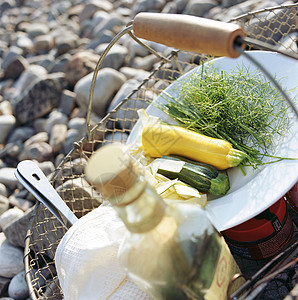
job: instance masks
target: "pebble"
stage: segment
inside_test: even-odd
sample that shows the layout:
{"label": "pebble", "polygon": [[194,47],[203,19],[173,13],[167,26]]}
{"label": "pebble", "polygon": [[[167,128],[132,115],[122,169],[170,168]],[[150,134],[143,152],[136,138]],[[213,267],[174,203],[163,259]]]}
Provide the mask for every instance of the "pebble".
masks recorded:
{"label": "pebble", "polygon": [[22,249],[13,245],[9,243],[5,236],[5,235],[2,231],[0,234],[0,266],[1,264],[0,272],[0,276],[8,278],[12,278],[13,277],[24,269],[23,257],[23,253]]}
{"label": "pebble", "polygon": [[137,0],[133,8],[133,14],[135,15],[140,12],[146,11],[147,12],[160,12],[166,3],[166,1],[164,0]]}
{"label": "pebble", "polygon": [[36,53],[43,53],[48,51],[52,49],[54,45],[55,42],[53,37],[50,35],[38,35],[34,40],[34,49]]}
{"label": "pebble", "polygon": [[88,74],[92,72],[93,72],[100,57],[100,56],[90,51],[80,51],[72,56],[68,62],[67,61],[65,72],[65,78],[68,83],[72,86],[73,86],[82,78]]}
{"label": "pebble", "polygon": [[20,209],[16,207],[14,207],[7,210],[0,215],[0,230],[4,231],[3,230],[4,228],[16,220],[20,218],[24,215],[24,212]]}
{"label": "pebble", "polygon": [[8,167],[4,167],[0,169],[0,183],[4,184],[5,186],[11,190],[14,190],[17,186],[18,181],[17,180],[14,174],[15,168]]}
{"label": "pebble", "polygon": [[[137,119],[137,113],[134,109],[135,107],[139,109],[144,108],[146,108],[148,104],[143,101],[138,99],[135,103],[131,104],[131,102],[123,104],[123,109],[119,111],[117,117],[118,115],[120,125],[122,129],[131,129],[131,122],[127,121],[124,120],[126,119],[130,120],[133,119]],[[125,82],[119,90],[113,99],[107,111],[111,111],[124,100],[124,99],[132,90],[136,90],[140,83],[138,80],[134,79],[130,79]]]}
{"label": "pebble", "polygon": [[115,13],[110,13],[107,19],[105,19],[96,26],[95,27],[93,30],[92,37],[99,37],[106,29],[113,31],[114,28],[124,26],[127,20],[126,20],[122,17],[119,15]]}
{"label": "pebble", "polygon": [[24,246],[24,242],[26,237],[28,227],[30,223],[32,214],[32,209],[34,208],[28,208],[26,212],[20,217],[13,220],[3,228],[3,233],[4,233],[9,244],[15,247],[18,247],[22,248]]}
{"label": "pebble", "polygon": [[35,160],[39,162],[42,162],[47,160],[51,158],[53,154],[53,150],[50,144],[49,144],[45,142],[37,142],[39,143],[34,143],[27,145],[25,145],[23,150],[19,157],[19,161],[26,160]]}
{"label": "pebble", "polygon": [[25,141],[24,146],[28,147],[30,145],[36,143],[47,142],[49,137],[48,138],[48,133],[47,133],[44,128],[44,130],[43,131],[36,134],[32,136]]}
{"label": "pebble", "polygon": [[102,44],[106,44],[111,42],[114,36],[114,33],[112,31],[108,30],[104,30],[98,38],[95,38],[89,41],[85,48],[88,49],[96,49],[96,47]]}
{"label": "pebble", "polygon": [[11,115],[13,114],[12,107],[10,102],[6,100],[3,100],[0,104],[0,115]]}
{"label": "pebble", "polygon": [[23,71],[27,69],[29,65],[28,61],[22,56],[16,56],[11,60],[4,66],[2,66],[4,71],[4,78],[9,79],[16,79],[21,75]]}
{"label": "pebble", "polygon": [[27,34],[32,38],[34,38],[38,36],[45,35],[50,32],[49,26],[47,24],[35,22],[35,23],[30,24],[27,29]]}
{"label": "pebble", "polygon": [[29,200],[14,196],[15,195],[11,195],[9,198],[9,202],[10,206],[19,208],[20,209],[25,212],[26,211],[34,205],[34,202],[30,201]]}
{"label": "pebble", "polygon": [[89,3],[86,4],[83,9],[79,15],[79,19],[80,23],[81,23],[86,20],[92,18],[94,14],[98,11],[104,11],[109,12],[113,9],[113,5],[111,2],[104,0],[100,0],[94,1],[94,0]]}
{"label": "pebble", "polygon": [[49,144],[52,148],[52,151],[54,154],[59,153],[63,146],[66,140],[67,132],[67,128],[66,124],[55,124],[51,129],[50,135]]}
{"label": "pebble", "polygon": [[12,298],[18,300],[20,300],[28,297],[29,295],[29,290],[26,281],[25,275],[25,271],[21,271],[21,272],[17,274],[12,278],[8,287],[8,295]]}
{"label": "pebble", "polygon": [[[0,183],[0,195],[7,197],[8,196],[8,192],[6,186],[4,184]],[[1,214],[0,216],[1,218]]]}
{"label": "pebble", "polygon": [[83,136],[82,135],[79,130],[75,129],[68,129],[65,140],[65,142],[63,146],[63,153],[66,154],[73,148],[75,142],[79,141]]}
{"label": "pebble", "polygon": [[218,2],[214,0],[190,0],[187,4],[185,9],[184,12],[185,14],[192,15],[200,17],[202,17],[211,9],[218,6]]}
{"label": "pebble", "polygon": [[121,73],[125,75],[127,79],[131,79],[134,78],[140,82],[142,81],[149,76],[150,72],[141,69],[137,69],[130,67],[122,67],[120,70]]}
{"label": "pebble", "polygon": [[23,124],[36,119],[45,115],[50,112],[53,108],[57,107],[60,101],[61,93],[61,86],[57,79],[50,77],[45,78],[37,82],[20,101],[16,104],[15,109],[15,115],[18,121]]}
{"label": "pebble", "polygon": [[[127,56],[128,52],[127,48],[123,46],[119,45],[115,45],[109,52],[106,56],[101,65],[101,68],[109,67],[117,70],[121,67],[122,67]],[[101,55],[106,48],[108,44],[100,44],[95,50],[95,52]]]}
{"label": "pebble", "polygon": [[160,59],[153,54],[151,54],[145,57],[135,57],[135,58],[132,63],[132,67],[137,69],[141,69],[147,71],[153,70],[152,69],[155,63],[157,63],[159,60]]}
{"label": "pebble", "polygon": [[28,91],[31,86],[36,82],[47,75],[47,70],[43,67],[39,65],[34,64],[30,64],[30,65],[21,75],[16,81],[14,85],[14,88],[16,88],[18,92],[23,93],[26,91]]}
{"label": "pebble", "polygon": [[64,89],[62,92],[61,99],[60,103],[58,107],[58,111],[60,111],[64,114],[68,116],[71,114],[75,106],[75,100],[76,94],[70,90]]}
{"label": "pebble", "polygon": [[7,115],[0,115],[0,144],[3,144],[6,140],[9,134],[15,125],[16,123],[16,119],[13,115],[9,115],[9,114]]}
{"label": "pebble", "polygon": [[81,117],[74,117],[76,118],[72,118],[68,123],[68,128],[71,129],[75,129],[82,133],[83,134],[85,134],[86,130],[86,119]]}
{"label": "pebble", "polygon": [[9,206],[9,202],[8,198],[2,195],[0,195],[0,216],[6,211],[8,210]]}
{"label": "pebble", "polygon": [[[35,160],[49,179],[58,165],[73,148],[74,144],[86,135],[86,120],[93,73],[101,56],[117,33],[139,12],[181,13],[224,21],[252,11],[297,1],[273,0],[91,0],[86,1],[80,0],[47,1],[39,0],[2,0],[0,4],[0,210],[0,298],[25,300],[29,297],[24,276],[24,243],[36,199],[15,178],[14,171],[19,161],[26,159]],[[90,124],[95,126],[126,97],[132,90],[136,89],[158,64],[160,60],[136,42],[128,35],[124,35],[110,50],[104,60],[97,75]],[[117,123],[108,122],[93,133],[94,142],[86,142],[83,146],[84,150],[91,151],[111,142],[125,142],[131,125],[125,118],[138,118],[131,103],[123,104],[124,110],[119,110]],[[268,36],[273,33],[280,49],[291,49],[297,52],[297,33],[290,28],[296,23],[283,24],[282,32],[289,32],[281,41],[281,33],[275,30],[277,14],[287,23],[282,10],[269,14],[266,20],[252,19],[249,24],[258,24],[261,29],[254,33]],[[51,251],[49,246],[65,233],[61,226],[55,233],[52,228],[60,224],[49,211],[45,210],[45,215],[38,215],[36,221],[45,223],[38,233],[34,232],[33,238],[40,241],[36,248],[41,250],[51,259],[55,250],[55,245]],[[85,208],[100,204],[101,199],[85,181],[82,188],[81,179],[65,182],[65,178],[62,186],[55,186],[68,200],[86,196]],[[68,178],[82,174],[85,168],[81,165],[83,158],[79,158],[63,164],[63,177]],[[148,100],[154,99],[157,95],[153,92],[139,93],[136,107],[145,109]],[[170,55],[173,49],[155,42],[143,41],[163,56]],[[167,86],[164,81],[156,82],[149,80],[146,84],[158,92]],[[51,275],[48,270],[41,270],[37,276],[40,285],[44,285],[46,277]],[[53,297],[54,287],[51,282],[44,292],[49,298]],[[179,53],[179,58],[187,63],[191,61],[191,54]],[[78,209],[82,208],[81,201],[75,201],[73,205]],[[46,232],[54,232],[45,239],[39,239]],[[169,72],[161,76],[175,77],[175,73]],[[247,31],[254,30],[248,26]],[[60,173],[57,177],[62,180]]]}
{"label": "pebble", "polygon": [[68,121],[68,117],[60,111],[54,110],[49,115],[47,120],[45,129],[48,134],[50,134],[52,130],[53,127],[58,124],[62,124],[66,125]]}
{"label": "pebble", "polygon": [[14,143],[18,141],[24,142],[25,141],[34,135],[34,130],[32,127],[26,126],[21,126],[23,127],[18,127],[13,130],[10,134],[7,140],[7,143]]}
{"label": "pebble", "polygon": [[54,172],[55,168],[55,167],[52,161],[46,161],[42,162],[39,162],[38,164],[40,168],[46,176],[48,176]]}
{"label": "pebble", "polygon": [[[92,111],[94,111],[98,116],[102,117],[106,114],[106,110],[112,98],[116,92],[122,85],[125,81],[126,77],[118,71],[111,68],[105,68],[100,70],[99,70],[94,90],[93,103]],[[89,102],[89,95],[93,74],[89,74],[78,81],[74,88],[74,92],[76,93],[76,100],[78,104],[83,110],[87,111]]]}
{"label": "pebble", "polygon": [[[2,293],[3,295],[5,291],[6,291],[11,280],[11,278],[7,278],[0,276],[0,296]],[[1,297],[1,300],[7,299],[12,300],[10,299],[14,300],[11,298]]]}

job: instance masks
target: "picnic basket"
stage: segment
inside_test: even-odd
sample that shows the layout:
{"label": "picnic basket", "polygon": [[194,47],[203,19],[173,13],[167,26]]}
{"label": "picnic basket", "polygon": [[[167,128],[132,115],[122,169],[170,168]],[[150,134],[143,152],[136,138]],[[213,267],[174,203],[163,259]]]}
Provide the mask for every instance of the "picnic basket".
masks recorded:
{"label": "picnic basket", "polygon": [[[98,206],[101,200],[100,196],[85,186],[84,173],[84,167],[87,160],[99,146],[116,141],[125,143],[130,132],[138,119],[137,110],[141,108],[146,108],[153,99],[154,95],[158,94],[176,79],[199,64],[203,60],[208,58],[206,54],[176,50],[172,50],[166,60],[159,55],[160,61],[155,68],[146,79],[142,81],[138,87],[130,92],[124,100],[109,113],[97,124],[92,125],[88,117],[88,133],[83,139],[75,143],[73,149],[68,153],[52,175],[51,182],[62,198],[78,218],[88,213]],[[60,288],[54,262],[55,251],[66,230],[47,208],[38,202],[33,211],[30,226],[27,233],[25,244],[25,257],[24,255],[26,277],[31,299],[63,299],[63,294]],[[297,258],[297,230],[295,229],[291,243],[275,260],[253,261],[244,259],[240,257],[235,257],[242,271],[248,278],[246,285],[243,289],[254,291],[265,283],[269,283],[254,297],[252,293],[249,299],[284,299],[295,287],[295,279],[295,255]],[[297,31],[298,27],[297,16],[298,4],[289,4],[264,9],[247,13],[228,21],[241,25],[249,37],[294,53],[297,48]],[[288,205],[295,224],[297,222],[296,211]],[[241,291],[232,299],[241,299]],[[246,49],[253,51],[253,46]],[[114,46],[110,44],[107,51]],[[132,33],[128,29],[126,33]]]}

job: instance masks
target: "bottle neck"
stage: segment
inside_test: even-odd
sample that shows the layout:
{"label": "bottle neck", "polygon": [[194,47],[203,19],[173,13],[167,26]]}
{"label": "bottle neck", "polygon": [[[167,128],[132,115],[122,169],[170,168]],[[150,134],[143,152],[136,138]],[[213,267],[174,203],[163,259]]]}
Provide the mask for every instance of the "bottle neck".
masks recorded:
{"label": "bottle neck", "polygon": [[129,231],[135,233],[143,233],[151,230],[157,226],[160,222],[164,216],[165,212],[166,205],[163,200],[149,184],[148,184],[143,176],[139,176],[133,186],[123,194],[113,198],[108,199],[126,226]]}

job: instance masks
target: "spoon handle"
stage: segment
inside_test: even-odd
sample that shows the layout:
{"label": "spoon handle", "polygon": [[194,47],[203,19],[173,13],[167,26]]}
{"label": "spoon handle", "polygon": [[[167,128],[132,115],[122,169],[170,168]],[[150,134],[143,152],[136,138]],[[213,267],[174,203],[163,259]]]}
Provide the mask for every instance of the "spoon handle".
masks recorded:
{"label": "spoon handle", "polygon": [[[46,177],[37,164],[29,160],[25,160],[19,163],[15,171],[15,175],[19,182],[30,192],[54,214],[61,223],[67,229],[75,223],[78,219],[62,199],[59,195]],[[67,222],[66,223],[62,217],[66,218]]]}

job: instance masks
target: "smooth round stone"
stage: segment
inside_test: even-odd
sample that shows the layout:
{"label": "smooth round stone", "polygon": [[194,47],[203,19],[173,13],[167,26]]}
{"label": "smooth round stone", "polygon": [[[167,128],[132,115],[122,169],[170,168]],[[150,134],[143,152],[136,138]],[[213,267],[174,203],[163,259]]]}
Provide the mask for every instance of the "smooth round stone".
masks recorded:
{"label": "smooth round stone", "polygon": [[173,2],[170,2],[166,3],[166,4],[161,12],[164,13],[169,13],[167,14],[171,13],[173,14],[177,13],[177,5]]}
{"label": "smooth round stone", "polygon": [[70,129],[67,131],[66,140],[64,144],[63,149],[65,154],[68,154],[71,149],[72,149],[74,145],[73,144],[74,142],[78,142],[82,137],[82,134],[80,134],[80,131],[76,129]]}
{"label": "smooth round stone", "polygon": [[[109,52],[106,56],[102,63],[101,68],[109,67],[114,69],[118,69],[123,66],[126,57],[128,53],[128,51],[126,47],[119,45],[115,45]],[[103,53],[107,46],[107,44],[102,44],[97,47],[95,51],[96,53],[101,54]]]}
{"label": "smooth round stone", "polygon": [[[7,292],[7,289],[11,279],[10,278],[0,277],[0,295],[2,295]],[[8,297],[1,297],[1,300],[13,300],[12,298]]]}
{"label": "smooth round stone", "polygon": [[192,15],[200,17],[203,17],[207,12],[208,14],[209,10],[217,6],[218,5],[217,1],[213,0],[190,0],[187,5],[183,13],[188,15]]}
{"label": "smooth round stone", "polygon": [[34,129],[31,127],[25,126],[21,126],[23,127],[18,127],[13,130],[9,136],[7,140],[7,143],[14,143],[19,141],[23,142],[25,141],[34,135]]}
{"label": "smooth round stone", "polygon": [[7,167],[5,167],[0,169],[0,183],[4,184],[5,186],[11,190],[14,190],[17,186],[18,182],[14,174],[15,168]]}
{"label": "smooth round stone", "polygon": [[49,161],[46,161],[38,163],[39,166],[43,173],[47,176],[54,172],[55,171],[55,167],[53,163],[54,162]]}
{"label": "smooth round stone", "polygon": [[33,202],[26,199],[20,198],[13,195],[9,197],[9,203],[12,207],[16,207],[20,209],[25,212],[35,204]]}
{"label": "smooth round stone", "polygon": [[48,68],[49,73],[58,73],[60,72],[65,73],[66,67],[67,64],[71,57],[72,56],[68,53],[65,53],[55,60],[52,66]]}
{"label": "smooth round stone", "polygon": [[94,27],[92,34],[92,37],[98,37],[106,30],[113,30],[114,27],[119,26],[119,27],[125,25],[126,21],[124,17],[114,13],[110,13],[108,19],[104,20]]}
{"label": "smooth round stone", "polygon": [[71,129],[75,129],[81,131],[85,131],[87,126],[86,125],[86,120],[85,118],[75,117],[77,118],[72,118],[68,123],[68,128]]}
{"label": "smooth round stone", "polygon": [[50,50],[54,47],[55,41],[54,43],[54,38],[50,35],[39,35],[39,36],[35,38],[34,43],[34,50],[38,53],[46,52]]}
{"label": "smooth round stone", "polygon": [[131,67],[138,69],[146,70],[147,71],[151,71],[153,68],[154,64],[160,61],[160,59],[156,56],[153,54],[151,54],[145,57],[135,57],[131,65]]}
{"label": "smooth round stone", "polygon": [[17,57],[10,61],[6,68],[4,70],[4,74],[5,78],[10,79],[16,79],[21,75],[23,71],[27,69],[29,65],[28,61],[22,56],[17,56]]}
{"label": "smooth round stone", "polygon": [[80,51],[72,56],[69,60],[66,65],[65,73],[65,77],[68,83],[74,86],[79,80],[88,74],[92,72],[93,72],[100,57],[100,56],[90,51]]}
{"label": "smooth round stone", "polygon": [[12,107],[10,102],[6,100],[5,100],[1,102],[0,103],[0,115],[11,115],[13,114]]}
{"label": "smooth round stone", "polygon": [[46,128],[45,129],[48,134],[50,134],[52,129],[54,125],[58,124],[62,124],[66,125],[68,121],[68,117],[64,114],[62,112],[56,111],[52,111],[54,112],[50,113],[49,117],[46,124]]}
{"label": "smooth round stone", "polygon": [[59,56],[66,53],[75,48],[78,46],[79,37],[75,34],[71,33],[69,33],[65,35],[56,39],[57,56]]}
{"label": "smooth round stone", "polygon": [[0,229],[2,229],[3,231],[4,228],[18,219],[19,219],[24,215],[24,211],[16,207],[6,210],[4,213],[3,212],[0,216]]}
{"label": "smooth round stone", "polygon": [[24,256],[23,251],[21,248],[11,245],[7,240],[4,234],[1,231],[0,236],[0,267],[1,265],[0,272],[0,276],[11,278],[23,270],[24,270],[24,266],[23,257]]}
{"label": "smooth round stone", "polygon": [[[134,101],[129,101],[123,104],[121,108],[117,114],[118,121],[122,129],[132,129],[132,122],[127,120],[133,120],[138,118],[137,109],[144,109],[148,106],[148,102],[141,99],[142,94],[138,95],[138,100]],[[127,95],[137,88],[140,84],[136,79],[131,79],[124,83],[117,93],[114,98],[109,107],[108,111],[111,111],[124,100]],[[146,93],[147,100],[149,100],[149,93]]]}
{"label": "smooth round stone", "polygon": [[31,38],[24,34],[20,36],[19,36],[16,41],[15,44],[17,47],[21,48],[24,52],[31,53],[33,49],[33,42]]}
{"label": "smooth round stone", "polygon": [[129,67],[121,67],[119,71],[123,74],[129,79],[133,79],[133,78],[139,81],[140,82],[144,80],[144,79],[149,77],[150,73],[150,72],[142,70],[143,69],[137,69]]}
{"label": "smooth round stone", "polygon": [[34,83],[47,75],[47,70],[43,67],[39,65],[31,64],[21,75],[17,80],[14,85],[15,88],[20,91],[24,92],[24,91],[30,89],[28,88],[34,84]]}
{"label": "smooth round stone", "polygon": [[0,183],[0,195],[7,197],[8,196],[8,192],[6,186],[4,184]]}
{"label": "smooth round stone", "polygon": [[35,160],[39,162],[42,162],[48,160],[52,157],[53,151],[52,147],[47,143],[43,142],[38,142],[40,143],[35,143],[28,145],[30,146],[25,146],[23,151],[20,155],[19,158],[20,160],[24,160],[28,159],[31,160]]}
{"label": "smooth round stone", "polygon": [[38,36],[48,34],[50,30],[48,25],[43,23],[41,23],[35,22],[37,23],[32,23],[28,26],[27,31],[28,35],[33,38],[37,37]]}
{"label": "smooth round stone", "polygon": [[75,100],[76,94],[73,92],[69,90],[65,89],[62,93],[60,103],[58,109],[58,111],[60,111],[69,117],[72,112],[75,106]]}
{"label": "smooth round stone", "polygon": [[4,213],[4,212],[8,210],[9,206],[9,202],[8,198],[2,195],[0,195],[0,215]]}
{"label": "smooth round stone", "polygon": [[45,133],[46,135],[47,133],[45,131],[46,131],[46,127],[47,119],[45,118],[37,118],[35,121],[34,119],[33,126],[36,133],[43,134],[44,131]]}
{"label": "smooth round stone", "polygon": [[66,139],[67,131],[67,125],[65,124],[54,124],[51,130],[49,143],[52,148],[53,153],[58,153],[62,149]]}
{"label": "smooth round stone", "polygon": [[88,49],[95,49],[101,44],[108,44],[111,42],[115,35],[112,31],[108,30],[104,30],[98,38],[97,37],[91,40],[87,43],[85,48]]}
{"label": "smooth round stone", "polygon": [[64,74],[60,73],[53,73],[35,83],[25,95],[15,104],[14,111],[15,116],[20,123],[24,124],[30,121],[33,121],[38,118],[44,116],[52,111],[59,104],[62,91],[62,85],[63,79]]}
{"label": "smooth round stone", "polygon": [[[88,23],[88,28],[90,25],[90,29],[92,32],[97,25],[98,27],[100,23],[104,23],[105,21],[109,19],[109,13],[108,13],[104,11],[97,11],[93,16],[91,23]],[[84,23],[80,24],[83,26]]]}
{"label": "smooth round stone", "polygon": [[113,6],[109,1],[105,0],[94,1],[94,0],[90,3],[87,3],[84,7],[84,8],[79,15],[79,22],[81,23],[86,20],[93,17],[94,13],[98,11],[104,11],[108,12],[112,10]]}
{"label": "smooth round stone", "polygon": [[135,15],[140,12],[146,11],[147,12],[160,12],[164,6],[165,6],[166,2],[165,0],[153,0],[155,1],[149,0],[137,0],[135,3],[135,4],[132,9],[133,14]]}
{"label": "smooth round stone", "polygon": [[21,271],[21,272],[14,276],[11,281],[8,287],[8,295],[14,299],[17,300],[21,300],[27,298],[29,295],[29,290],[26,281],[25,275],[25,271]]}
{"label": "smooth round stone", "polygon": [[[103,69],[99,70],[94,90],[93,105],[92,111],[94,111],[98,116],[103,117],[106,113],[107,108],[111,99],[114,94],[122,85],[126,79],[124,75],[117,71],[108,67]],[[89,96],[93,75],[94,74],[89,74],[78,81],[74,88],[74,92],[76,93],[76,100],[79,106],[86,111],[88,110],[89,100]]]}
{"label": "smooth round stone", "polygon": [[40,132],[34,135],[28,139],[26,141],[24,144],[25,147],[30,146],[28,145],[36,143],[47,142],[49,138],[49,137],[47,132],[41,131],[43,132]]}

